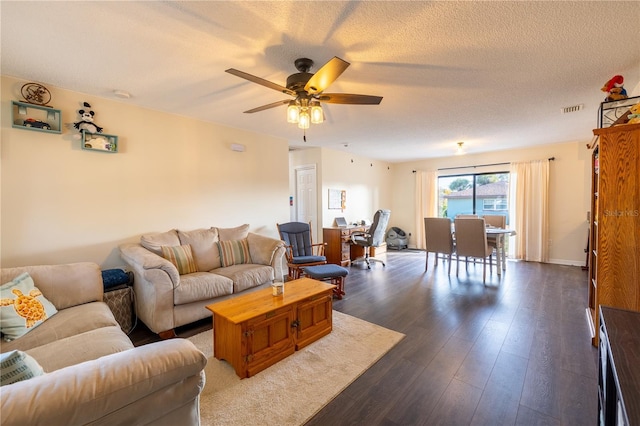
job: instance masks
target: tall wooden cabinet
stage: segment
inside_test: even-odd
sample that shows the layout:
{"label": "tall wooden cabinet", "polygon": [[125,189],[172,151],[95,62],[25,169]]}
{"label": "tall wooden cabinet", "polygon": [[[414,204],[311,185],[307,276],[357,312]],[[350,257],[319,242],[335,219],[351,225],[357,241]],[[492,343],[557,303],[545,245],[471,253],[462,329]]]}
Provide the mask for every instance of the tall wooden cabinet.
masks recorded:
{"label": "tall wooden cabinet", "polygon": [[588,314],[593,337],[592,342],[594,346],[598,346],[599,322],[599,306],[603,305],[636,311],[640,311],[640,124],[629,124],[593,130],[594,134],[599,136],[592,153],[592,183],[590,236],[589,287]]}

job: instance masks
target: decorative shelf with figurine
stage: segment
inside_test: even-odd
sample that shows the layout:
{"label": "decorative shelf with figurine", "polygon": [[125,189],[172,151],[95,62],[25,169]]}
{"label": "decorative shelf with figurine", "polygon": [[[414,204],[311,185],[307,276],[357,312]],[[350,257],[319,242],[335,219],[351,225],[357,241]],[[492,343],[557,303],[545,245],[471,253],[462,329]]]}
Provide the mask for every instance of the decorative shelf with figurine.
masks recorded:
{"label": "decorative shelf with figurine", "polygon": [[47,133],[61,134],[61,111],[51,107],[38,105],[25,102],[12,101],[12,127],[20,129],[36,131]]}
{"label": "decorative shelf with figurine", "polygon": [[114,153],[118,153],[118,136],[112,135],[101,133],[90,133],[82,130],[82,143],[81,145],[82,149]]}
{"label": "decorative shelf with figurine", "polygon": [[89,108],[92,106],[87,102],[83,102],[83,108],[78,111],[80,117],[78,121],[73,123],[73,127],[80,132],[81,148],[86,150],[99,151],[113,153],[118,152],[118,136],[102,133],[103,128],[94,121],[95,112]]}
{"label": "decorative shelf with figurine", "polygon": [[627,122],[626,117],[632,107],[640,102],[640,96],[633,97],[629,98],[624,87],[624,77],[621,75],[616,75],[605,83],[601,90],[607,94],[606,98],[601,104],[599,108],[598,124],[598,128],[605,128]]}

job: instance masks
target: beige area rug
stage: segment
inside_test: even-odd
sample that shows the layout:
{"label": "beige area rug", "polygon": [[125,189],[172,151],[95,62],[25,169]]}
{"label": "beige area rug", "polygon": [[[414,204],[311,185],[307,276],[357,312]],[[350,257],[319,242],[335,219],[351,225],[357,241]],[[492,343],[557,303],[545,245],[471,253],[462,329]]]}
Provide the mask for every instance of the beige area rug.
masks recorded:
{"label": "beige area rug", "polygon": [[206,369],[206,386],[200,398],[201,425],[205,426],[234,425],[300,425],[306,422],[401,340],[405,335],[333,310],[333,331],[326,336],[252,377],[240,380],[230,365],[213,357],[213,331],[208,331],[189,338],[208,358]]}

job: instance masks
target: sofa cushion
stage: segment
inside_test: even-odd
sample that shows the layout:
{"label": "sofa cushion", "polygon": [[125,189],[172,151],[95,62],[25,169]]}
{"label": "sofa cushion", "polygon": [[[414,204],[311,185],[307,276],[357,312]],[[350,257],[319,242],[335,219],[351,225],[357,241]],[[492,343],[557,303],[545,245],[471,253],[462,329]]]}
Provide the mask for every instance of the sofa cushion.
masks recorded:
{"label": "sofa cushion", "polygon": [[239,240],[247,238],[249,231],[249,224],[245,224],[237,227],[231,228],[217,228],[218,233],[220,241],[235,240]]}
{"label": "sofa cushion", "polygon": [[229,295],[233,293],[234,283],[230,278],[213,273],[205,272],[197,272],[185,276],[181,276],[180,285],[174,289],[174,304],[178,305],[205,300],[225,295]]}
{"label": "sofa cushion", "polygon": [[30,275],[25,271],[11,281],[0,286],[0,330],[5,340],[12,340],[17,339],[41,324],[49,318],[56,314],[57,310],[53,304],[43,296],[41,292],[35,285]]}
{"label": "sofa cushion", "polygon": [[218,232],[216,228],[200,229],[190,231],[182,231],[178,230],[178,235],[181,245],[190,244],[194,258],[199,272],[206,272],[220,267],[220,256],[217,244],[218,238]]}
{"label": "sofa cushion", "polygon": [[0,386],[7,385],[42,375],[44,371],[42,367],[35,359],[22,351],[15,350],[10,352],[0,354]]}
{"label": "sofa cushion", "polygon": [[99,265],[92,262],[81,262],[77,263],[49,265],[41,265],[7,268],[0,269],[1,283],[7,282],[27,271],[32,278],[36,286],[55,307],[59,311],[73,306],[102,300],[103,294],[103,284]]}
{"label": "sofa cushion", "polygon": [[186,245],[170,246],[162,246],[161,249],[163,257],[171,262],[177,268],[179,275],[191,274],[189,273],[197,272],[197,267],[192,252],[191,246],[187,244]]}
{"label": "sofa cushion", "polygon": [[226,267],[238,264],[245,264],[252,263],[247,239],[243,239],[241,240],[220,241],[217,243],[220,254],[221,264],[222,267]]}
{"label": "sofa cushion", "polygon": [[216,274],[222,275],[229,278],[233,281],[233,292],[238,293],[245,290],[268,282],[272,282],[274,278],[274,270],[271,266],[251,264],[241,264],[227,267],[223,267],[216,270]]}
{"label": "sofa cushion", "polygon": [[8,342],[0,342],[0,352],[5,352],[16,349],[26,351],[35,347],[45,345],[51,342],[98,328],[119,326],[108,306],[102,302],[93,302],[61,310],[55,315],[35,329],[18,339]]}
{"label": "sofa cushion", "polygon": [[66,367],[89,361],[108,355],[134,348],[134,346],[127,336],[124,334],[118,325],[114,326],[100,328],[71,336],[51,342],[45,345],[36,347],[26,351],[31,356],[42,366],[45,372],[51,372]]}
{"label": "sofa cushion", "polygon": [[160,256],[162,256],[161,246],[176,246],[180,245],[180,242],[177,231],[175,229],[162,233],[157,233],[142,235],[140,240],[140,244],[147,249],[151,251]]}

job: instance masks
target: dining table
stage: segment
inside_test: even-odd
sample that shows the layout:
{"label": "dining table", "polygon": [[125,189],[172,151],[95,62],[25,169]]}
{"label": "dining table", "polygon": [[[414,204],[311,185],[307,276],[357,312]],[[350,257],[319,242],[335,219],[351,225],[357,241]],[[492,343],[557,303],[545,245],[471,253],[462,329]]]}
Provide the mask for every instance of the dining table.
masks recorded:
{"label": "dining table", "polygon": [[486,236],[496,236],[496,264],[498,275],[501,275],[502,271],[506,270],[506,259],[505,242],[507,237],[516,235],[516,231],[511,229],[499,228],[490,226],[486,226]]}

